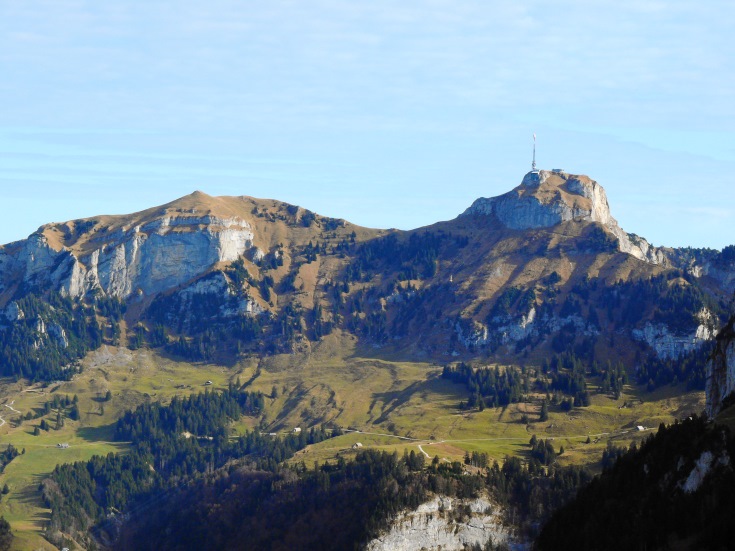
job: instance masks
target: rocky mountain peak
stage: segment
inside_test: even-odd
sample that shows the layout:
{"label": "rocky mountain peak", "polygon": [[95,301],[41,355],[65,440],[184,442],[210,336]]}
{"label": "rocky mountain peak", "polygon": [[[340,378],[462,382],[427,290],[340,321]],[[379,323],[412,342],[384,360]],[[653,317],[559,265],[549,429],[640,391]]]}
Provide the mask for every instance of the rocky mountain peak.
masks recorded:
{"label": "rocky mountain peak", "polygon": [[497,197],[477,199],[461,216],[472,216],[494,220],[504,227],[513,230],[525,230],[551,227],[571,221],[598,223],[617,239],[619,250],[655,264],[663,262],[665,258],[663,254],[637,235],[625,233],[611,214],[605,190],[599,183],[585,175],[573,175],[560,170],[541,170],[527,173],[520,184],[512,190]]}
{"label": "rocky mountain peak", "polygon": [[259,199],[247,196],[217,197],[197,191],[165,204],[127,215],[105,215],[42,226],[27,239],[0,248],[0,307],[5,306],[19,287],[52,289],[64,295],[77,298],[92,292],[125,300],[135,297],[150,297],[190,283],[220,266],[243,258],[257,266],[268,254],[281,256],[283,248],[299,249],[309,243],[327,240],[324,233],[329,230],[332,240],[343,240],[355,233],[357,239],[377,235],[381,232],[351,225],[344,221],[322,217],[305,209],[270,199]]}
{"label": "rocky mountain peak", "polygon": [[494,215],[506,228],[522,230],[527,229],[549,227],[571,220],[598,222],[603,225],[617,224],[611,215],[605,191],[601,185],[587,176],[581,175],[571,175],[561,171],[550,171],[542,170],[526,173],[520,185],[509,192],[497,197],[477,199],[463,215]]}

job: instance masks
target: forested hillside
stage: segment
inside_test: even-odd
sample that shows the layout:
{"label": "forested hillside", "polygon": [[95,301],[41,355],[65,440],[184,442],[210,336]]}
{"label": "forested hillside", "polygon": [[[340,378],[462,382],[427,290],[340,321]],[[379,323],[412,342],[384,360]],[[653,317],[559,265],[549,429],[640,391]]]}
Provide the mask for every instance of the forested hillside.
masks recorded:
{"label": "forested hillside", "polygon": [[704,418],[694,416],[669,427],[663,426],[638,449],[633,448],[623,453],[603,474],[581,490],[576,498],[556,512],[544,527],[536,543],[537,549],[598,549],[602,550],[625,549],[729,549],[735,536],[732,520],[735,510],[735,475],[731,458],[735,457],[735,440],[728,427],[709,422]]}
{"label": "forested hillside", "polygon": [[27,240],[0,248],[0,372],[11,377],[50,381],[71,377],[80,358],[104,344],[156,348],[187,360],[229,363],[240,357],[304,351],[338,328],[374,346],[399,348],[404,354],[457,355],[467,358],[492,357],[539,363],[548,354],[573,353],[595,362],[624,362],[631,377],[652,388],[683,381],[693,388],[703,388],[703,375],[695,369],[700,351],[722,323],[731,291],[732,251],[654,249],[642,238],[624,233],[611,216],[601,186],[587,177],[543,171],[501,197],[479,200],[457,219],[410,231],[366,229],[277,201],[240,197],[211,197],[198,192],[157,208],[125,216],[98,217],[42,227]]}
{"label": "forested hillside", "polygon": [[[0,434],[28,445],[28,455],[10,457],[8,517],[28,530],[26,511],[52,510],[44,534],[59,545],[177,548],[195,541],[201,546],[258,549],[238,536],[245,530],[276,548],[356,547],[383,531],[397,513],[438,494],[491,497],[520,538],[528,537],[591,476],[579,465],[609,466],[622,452],[605,441],[637,442],[654,427],[701,409],[705,361],[728,309],[735,270],[732,250],[662,249],[622,230],[611,215],[601,186],[589,178],[558,171],[528,173],[520,185],[502,196],[478,200],[456,219],[409,231],[367,229],[273,200],[193,194],[163,206],[124,216],[104,216],[44,226],[26,240],[0,247],[0,376]],[[346,505],[362,498],[363,509],[351,512]]]}

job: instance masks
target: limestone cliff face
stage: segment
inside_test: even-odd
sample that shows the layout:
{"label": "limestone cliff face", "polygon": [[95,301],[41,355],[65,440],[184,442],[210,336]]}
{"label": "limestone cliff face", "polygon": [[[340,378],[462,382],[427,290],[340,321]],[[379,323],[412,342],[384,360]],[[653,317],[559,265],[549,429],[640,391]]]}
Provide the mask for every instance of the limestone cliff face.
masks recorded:
{"label": "limestone cliff face", "polygon": [[268,253],[278,254],[278,239],[299,247],[320,235],[322,222],[329,223],[332,234],[336,228],[347,234],[354,228],[341,221],[321,218],[301,209],[275,201],[241,197],[213,197],[197,192],[165,205],[125,216],[103,216],[44,226],[25,240],[0,247],[0,308],[5,307],[17,289],[51,289],[74,298],[82,297],[91,291],[122,299],[151,296],[185,285],[206,274],[220,264],[244,258],[258,265]]}
{"label": "limestone cliff face", "polygon": [[196,316],[202,316],[201,312],[193,313],[197,310],[191,306],[198,299],[203,299],[208,301],[210,305],[217,305],[217,309],[211,312],[213,318],[218,319],[233,318],[245,315],[255,315],[265,310],[252,297],[234,290],[222,272],[216,271],[198,279],[193,283],[182,288],[178,293],[180,301],[177,311],[170,313],[187,325],[194,321],[203,321],[191,319]]}
{"label": "limestone cliff face", "polygon": [[489,541],[495,546],[509,542],[510,530],[503,524],[499,507],[485,498],[470,500],[453,499],[441,496],[437,496],[432,500],[419,506],[415,511],[409,511],[398,516],[386,533],[368,543],[366,550],[371,551],[395,551],[434,550],[451,551],[484,546]]}
{"label": "limestone cliff face", "polygon": [[704,342],[714,339],[719,332],[716,326],[717,320],[707,309],[703,309],[698,316],[699,324],[690,335],[675,334],[664,324],[647,322],[642,329],[634,329],[632,333],[633,339],[647,343],[656,353],[659,358],[666,359],[675,359],[700,347]]}
{"label": "limestone cliff face", "polygon": [[720,411],[723,400],[735,391],[735,316],[729,322],[720,332],[717,337],[715,350],[707,366],[706,395],[706,412],[712,418]]}
{"label": "limestone cliff face", "polygon": [[654,264],[659,264],[665,262],[665,256],[641,238],[624,232],[611,215],[605,191],[602,186],[587,176],[547,171],[527,173],[520,186],[507,193],[497,197],[477,199],[463,214],[463,216],[488,216],[494,218],[508,229],[521,230],[550,227],[573,220],[596,222],[608,230],[616,239],[620,251]]}
{"label": "limestone cliff face", "polygon": [[539,317],[535,306],[531,306],[527,312],[517,317],[507,315],[493,317],[487,324],[475,320],[461,319],[456,321],[454,329],[460,342],[467,348],[488,345],[499,345],[516,343],[531,336],[536,337],[541,333],[556,333],[564,326],[572,325],[580,335],[590,336],[599,334],[599,328],[589,322],[578,315],[568,315],[563,317],[547,314]]}
{"label": "limestone cliff face", "polygon": [[49,242],[49,228],[44,228],[26,241],[14,260],[12,268],[27,283],[53,286],[67,296],[78,297],[98,288],[106,295],[125,299],[136,293],[151,295],[179,285],[203,273],[217,263],[235,260],[253,246],[253,233],[248,222],[234,218],[226,219],[211,216],[164,216],[146,224],[120,229],[102,238],[94,239],[89,242],[91,250],[78,250],[65,246],[54,248]]}
{"label": "limestone cliff face", "polygon": [[[691,294],[692,311],[679,324],[671,324],[672,317],[656,317],[657,300],[673,289],[684,291],[690,286],[721,299],[720,281],[735,277],[735,254],[703,251],[654,249],[644,240],[623,232],[611,214],[604,188],[590,178],[559,172],[528,173],[519,187],[499,197],[478,200],[458,218],[410,231],[368,229],[316,215],[293,205],[247,197],[210,197],[200,192],[142,212],[121,216],[102,216],[43,226],[27,239],[0,247],[0,327],[10,327],[33,312],[21,312],[16,302],[32,291],[39,296],[52,290],[76,299],[91,294],[119,298],[126,303],[127,328],[141,320],[157,320],[175,338],[215,318],[222,322],[263,313],[264,332],[273,342],[290,332],[270,333],[270,322],[293,311],[299,315],[292,328],[310,335],[322,335],[322,324],[360,334],[381,343],[401,338],[421,349],[444,354],[484,351],[521,355],[531,348],[550,348],[561,331],[591,339],[613,335],[631,345],[645,341],[660,358],[673,358],[694,349],[715,335],[715,325],[692,317],[705,304],[697,293]],[[700,278],[672,278],[644,301],[636,294],[646,286],[618,286],[618,282],[642,282],[690,264]],[[719,279],[702,274],[706,262],[724,273]],[[311,312],[323,312],[317,327],[310,327]],[[632,318],[625,305],[642,303]],[[65,343],[60,334],[49,342]],[[722,314],[711,305],[713,319]]]}

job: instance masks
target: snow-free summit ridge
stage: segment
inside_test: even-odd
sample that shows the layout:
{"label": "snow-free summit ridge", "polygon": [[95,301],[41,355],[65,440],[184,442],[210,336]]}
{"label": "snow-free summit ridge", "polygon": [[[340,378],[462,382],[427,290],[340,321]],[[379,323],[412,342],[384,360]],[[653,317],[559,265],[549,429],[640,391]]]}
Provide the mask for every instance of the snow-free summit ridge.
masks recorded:
{"label": "snow-free summit ridge", "polygon": [[461,216],[483,216],[493,218],[506,228],[516,230],[546,228],[572,221],[596,222],[605,228],[617,239],[619,251],[633,255],[639,259],[655,264],[663,263],[665,259],[663,253],[653,247],[644,239],[623,231],[611,214],[605,190],[599,183],[585,175],[574,175],[561,171],[540,170],[527,173],[519,186],[500,196],[489,198],[478,198]]}

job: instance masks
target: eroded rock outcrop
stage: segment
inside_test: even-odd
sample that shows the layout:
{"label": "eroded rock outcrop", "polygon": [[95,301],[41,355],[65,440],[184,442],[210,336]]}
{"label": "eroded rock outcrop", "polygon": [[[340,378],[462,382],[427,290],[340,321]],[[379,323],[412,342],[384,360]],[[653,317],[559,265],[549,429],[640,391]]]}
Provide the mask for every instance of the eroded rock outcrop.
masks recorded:
{"label": "eroded rock outcrop", "polygon": [[733,316],[728,323],[718,334],[714,352],[707,366],[706,395],[706,409],[708,416],[713,417],[719,412],[725,399],[735,391],[735,316]]}
{"label": "eroded rock outcrop", "polygon": [[574,314],[563,317],[546,313],[539,315],[535,304],[525,313],[518,316],[506,315],[493,317],[488,324],[466,318],[460,318],[455,322],[454,327],[458,340],[467,348],[491,345],[503,345],[516,343],[530,337],[538,337],[540,333],[554,333],[571,324],[580,335],[590,336],[599,334],[599,328],[579,315]]}
{"label": "eroded rock outcrop", "polygon": [[89,242],[98,246],[89,252],[71,250],[65,246],[57,250],[50,246],[48,238],[41,233],[30,236],[16,260],[15,269],[22,273],[25,283],[50,284],[68,296],[79,297],[92,290],[98,289],[108,296],[127,298],[136,293],[151,295],[182,284],[203,273],[217,263],[235,260],[253,245],[253,233],[249,223],[235,218],[225,219],[209,216],[182,216],[175,217],[164,216],[144,225],[121,229],[100,242]]}
{"label": "eroded rock outcrop", "polygon": [[461,550],[477,546],[483,547],[489,540],[494,545],[508,542],[510,538],[510,529],[502,523],[500,507],[485,497],[469,500],[464,500],[438,496],[432,500],[419,506],[416,510],[403,513],[396,518],[386,533],[368,543],[367,551],[391,551],[440,550],[444,551]]}
{"label": "eroded rock outcrop", "polygon": [[679,334],[672,332],[668,326],[661,323],[655,324],[647,321],[642,329],[633,329],[632,334],[633,338],[639,341],[646,342],[655,352],[660,359],[675,359],[701,347],[704,342],[714,339],[717,334],[717,329],[715,325],[715,318],[708,310],[704,309],[696,316],[700,322],[692,334]]}
{"label": "eroded rock outcrop", "polygon": [[508,229],[521,230],[550,227],[573,220],[597,222],[615,237],[620,251],[654,264],[664,263],[666,257],[662,252],[654,248],[643,238],[624,232],[615,219],[611,215],[605,191],[597,182],[584,175],[571,175],[564,172],[543,171],[527,173],[520,186],[505,194],[491,198],[478,198],[461,216],[479,215],[484,216],[492,216]]}
{"label": "eroded rock outcrop", "polygon": [[201,315],[201,308],[196,308],[192,306],[197,300],[206,301],[213,310],[211,313],[213,318],[231,318],[243,315],[254,315],[264,311],[258,303],[246,293],[236,292],[223,273],[216,271],[198,279],[177,293],[181,300],[176,315],[182,318],[186,324],[190,322],[193,315]]}

